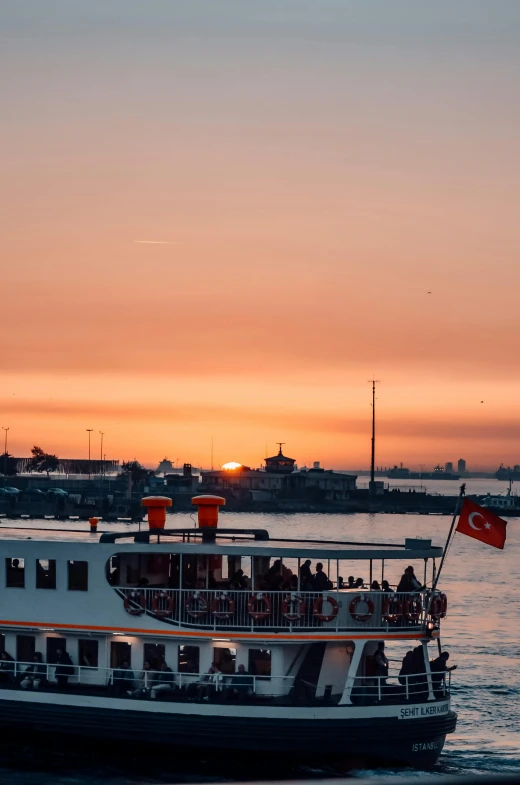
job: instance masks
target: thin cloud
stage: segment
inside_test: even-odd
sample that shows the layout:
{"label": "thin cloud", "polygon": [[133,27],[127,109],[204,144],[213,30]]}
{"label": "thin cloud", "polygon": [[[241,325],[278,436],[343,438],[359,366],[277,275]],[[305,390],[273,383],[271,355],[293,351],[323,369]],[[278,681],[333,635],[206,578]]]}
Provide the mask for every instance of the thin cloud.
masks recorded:
{"label": "thin cloud", "polygon": [[144,244],[165,245],[181,245],[181,243],[176,241],[158,240],[134,240],[133,242],[136,244]]}

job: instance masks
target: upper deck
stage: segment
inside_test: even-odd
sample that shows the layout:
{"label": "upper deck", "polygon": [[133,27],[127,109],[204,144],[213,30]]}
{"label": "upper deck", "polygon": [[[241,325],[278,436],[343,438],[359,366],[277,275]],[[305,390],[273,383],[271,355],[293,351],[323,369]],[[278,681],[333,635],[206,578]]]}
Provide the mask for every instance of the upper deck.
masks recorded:
{"label": "upper deck", "polygon": [[[307,636],[312,639],[370,635],[418,637],[437,631],[442,615],[430,607],[432,598],[429,588],[435,575],[435,561],[443,552],[428,540],[406,539],[404,543],[360,543],[338,540],[294,540],[272,537],[263,529],[221,529],[210,532],[195,528],[153,531],[147,528],[124,525],[113,526],[93,535],[80,523],[60,527],[53,523],[33,525],[26,523],[0,529],[5,558],[0,561],[0,585],[7,588],[0,596],[1,618],[11,625],[60,628],[132,630],[133,634],[144,634],[205,636],[225,633],[237,637],[254,635],[289,640]],[[415,565],[421,587],[408,592],[397,591],[400,575],[409,564]],[[326,578],[318,588],[305,582],[303,567],[310,560],[313,572],[321,561]],[[70,569],[73,564],[85,565],[85,591],[71,589]],[[359,587],[346,587],[348,576],[362,574]],[[23,594],[20,589],[20,560],[23,564]],[[237,586],[233,577],[241,572],[243,579]],[[17,571],[12,567],[14,560],[19,562]]]}

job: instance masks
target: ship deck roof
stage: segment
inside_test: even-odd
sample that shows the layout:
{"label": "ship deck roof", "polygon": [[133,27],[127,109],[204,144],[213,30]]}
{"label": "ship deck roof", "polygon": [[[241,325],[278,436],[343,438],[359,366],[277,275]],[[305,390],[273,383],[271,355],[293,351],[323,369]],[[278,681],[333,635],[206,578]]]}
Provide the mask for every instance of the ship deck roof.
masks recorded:
{"label": "ship deck roof", "polygon": [[[110,548],[113,552],[133,550],[149,551],[150,550],[181,553],[232,554],[294,558],[298,557],[316,559],[399,559],[436,558],[442,556],[442,548],[433,546],[430,540],[407,538],[405,542],[357,542],[338,540],[300,540],[284,538],[253,539],[254,529],[248,530],[251,536],[247,538],[238,532],[236,536],[228,529],[220,533],[216,541],[202,541],[199,529],[189,530],[191,540],[187,541],[186,530],[168,530],[160,536],[160,542],[153,533],[148,543],[141,539],[149,532],[146,522],[140,525],[125,523],[106,524],[96,533],[91,533],[86,522],[70,521],[60,526],[58,521],[33,521],[11,522],[0,521],[0,541],[15,541],[52,542],[99,545],[102,534],[111,535],[110,540],[100,544]],[[141,541],[135,541],[136,535]],[[196,540],[192,535],[199,535]]]}

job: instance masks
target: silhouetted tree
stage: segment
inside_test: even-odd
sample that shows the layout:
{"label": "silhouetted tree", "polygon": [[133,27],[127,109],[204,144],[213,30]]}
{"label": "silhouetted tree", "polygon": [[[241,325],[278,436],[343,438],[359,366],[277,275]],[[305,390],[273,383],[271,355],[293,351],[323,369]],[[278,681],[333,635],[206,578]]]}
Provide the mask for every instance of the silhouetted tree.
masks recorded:
{"label": "silhouetted tree", "polygon": [[35,445],[31,450],[32,456],[29,462],[28,467],[29,471],[46,472],[48,477],[50,472],[53,472],[57,470],[59,466],[59,458],[55,455],[45,453],[40,447]]}
{"label": "silhouetted tree", "polygon": [[0,472],[5,476],[14,476],[18,473],[17,466],[17,460],[10,454],[7,452],[0,456]]}
{"label": "silhouetted tree", "polygon": [[131,477],[132,483],[135,486],[139,486],[145,483],[145,482],[149,477],[154,476],[155,472],[144,467],[137,461],[133,461],[123,462],[121,466],[121,474]]}

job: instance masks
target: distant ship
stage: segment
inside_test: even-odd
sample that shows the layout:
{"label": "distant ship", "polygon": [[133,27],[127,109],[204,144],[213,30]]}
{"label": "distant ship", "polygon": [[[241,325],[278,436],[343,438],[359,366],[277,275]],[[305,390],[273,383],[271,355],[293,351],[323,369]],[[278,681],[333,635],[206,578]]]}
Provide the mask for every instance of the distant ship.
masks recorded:
{"label": "distant ship", "polygon": [[460,479],[460,475],[452,472],[447,472],[439,466],[436,466],[432,472],[426,472],[422,473],[416,472],[411,472],[408,468],[395,466],[386,472],[389,479],[418,479],[429,480],[433,479],[438,480],[456,480]]}
{"label": "distant ship", "polygon": [[510,481],[508,480],[516,481],[520,481],[520,465],[516,465],[513,467],[505,467],[502,465],[496,470],[495,475],[496,479],[501,480]]}

